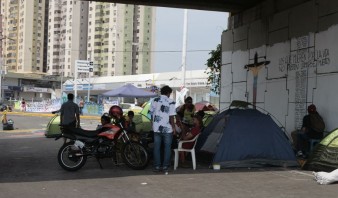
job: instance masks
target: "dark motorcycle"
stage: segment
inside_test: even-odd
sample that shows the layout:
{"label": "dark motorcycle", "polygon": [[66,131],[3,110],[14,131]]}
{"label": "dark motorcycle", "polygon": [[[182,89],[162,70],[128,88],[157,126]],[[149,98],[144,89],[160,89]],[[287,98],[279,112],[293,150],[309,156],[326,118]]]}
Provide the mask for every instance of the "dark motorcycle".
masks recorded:
{"label": "dark motorcycle", "polygon": [[[66,143],[60,148],[57,156],[60,166],[64,169],[70,171],[74,171],[78,170],[84,166],[88,157],[95,157],[101,167],[100,159],[105,158],[112,158],[116,165],[120,157],[128,167],[137,170],[145,169],[147,166],[149,161],[149,157],[146,149],[140,143],[131,141],[126,131],[120,123],[119,126],[113,125],[109,128],[105,127],[94,131],[89,131],[78,128],[67,127],[63,126],[61,130],[63,132],[56,139],[64,138]],[[68,143],[67,140],[71,140]]]}

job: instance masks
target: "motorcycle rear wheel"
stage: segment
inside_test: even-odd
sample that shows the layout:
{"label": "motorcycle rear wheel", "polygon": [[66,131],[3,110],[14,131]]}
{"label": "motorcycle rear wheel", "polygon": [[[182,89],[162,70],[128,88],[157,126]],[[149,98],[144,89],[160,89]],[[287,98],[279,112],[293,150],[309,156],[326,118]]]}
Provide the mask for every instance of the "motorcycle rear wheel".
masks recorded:
{"label": "motorcycle rear wheel", "polygon": [[122,149],[122,158],[125,164],[129,167],[136,170],[142,170],[146,168],[148,164],[149,160],[149,156],[147,151],[144,147],[144,146],[137,142],[131,142],[124,144],[124,145]]}
{"label": "motorcycle rear wheel", "polygon": [[83,149],[77,148],[74,145],[74,141],[72,141],[65,144],[59,149],[58,156],[57,155],[59,165],[64,169],[68,171],[76,171],[83,167],[86,162],[87,158],[87,156],[83,155]]}

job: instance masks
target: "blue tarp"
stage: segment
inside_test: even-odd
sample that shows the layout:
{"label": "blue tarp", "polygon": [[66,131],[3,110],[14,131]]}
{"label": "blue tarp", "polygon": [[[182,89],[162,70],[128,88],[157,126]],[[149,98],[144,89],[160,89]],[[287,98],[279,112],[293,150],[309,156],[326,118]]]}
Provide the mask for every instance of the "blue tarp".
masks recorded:
{"label": "blue tarp", "polygon": [[255,109],[230,109],[217,115],[211,123],[206,127],[198,141],[197,148],[198,150],[205,151],[214,155],[213,159],[213,163],[217,163],[224,167],[252,167],[265,165],[284,166],[294,166],[298,165],[291,144],[283,130],[274,122],[270,116],[262,113]]}

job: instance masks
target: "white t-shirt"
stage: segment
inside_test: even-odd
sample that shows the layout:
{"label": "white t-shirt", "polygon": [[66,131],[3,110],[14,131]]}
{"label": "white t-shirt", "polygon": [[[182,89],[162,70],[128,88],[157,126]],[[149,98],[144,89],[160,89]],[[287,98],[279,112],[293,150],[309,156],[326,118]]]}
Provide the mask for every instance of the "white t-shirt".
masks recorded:
{"label": "white t-shirt", "polygon": [[167,133],[172,133],[173,131],[172,127],[170,123],[170,116],[174,116],[176,115],[175,106],[175,102],[171,99],[164,95],[161,95],[153,100],[151,104],[150,111],[151,114],[153,119],[153,130],[154,132]]}

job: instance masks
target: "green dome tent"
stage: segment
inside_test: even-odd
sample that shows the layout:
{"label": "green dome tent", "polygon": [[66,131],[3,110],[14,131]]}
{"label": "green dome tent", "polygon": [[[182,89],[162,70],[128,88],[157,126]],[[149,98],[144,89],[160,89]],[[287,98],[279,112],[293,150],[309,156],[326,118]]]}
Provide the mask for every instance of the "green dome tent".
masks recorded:
{"label": "green dome tent", "polygon": [[60,117],[57,113],[55,116],[53,116],[47,125],[45,133],[45,136],[48,138],[53,138],[61,134],[60,125],[59,127],[60,123]]}
{"label": "green dome tent", "polygon": [[317,144],[309,158],[304,165],[303,168],[308,170],[321,171],[330,171],[334,170],[338,168],[338,128],[330,132],[329,135],[324,138],[321,142]]}

